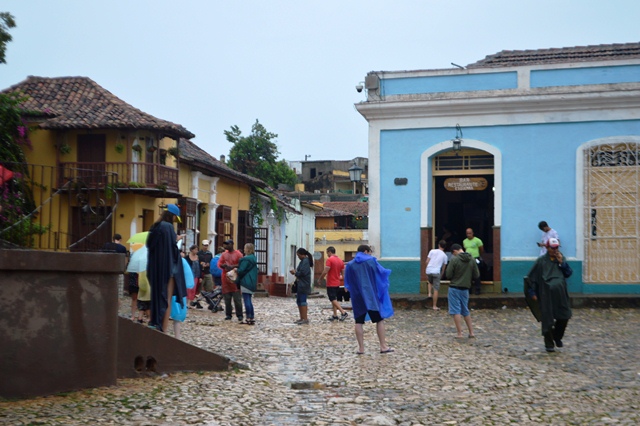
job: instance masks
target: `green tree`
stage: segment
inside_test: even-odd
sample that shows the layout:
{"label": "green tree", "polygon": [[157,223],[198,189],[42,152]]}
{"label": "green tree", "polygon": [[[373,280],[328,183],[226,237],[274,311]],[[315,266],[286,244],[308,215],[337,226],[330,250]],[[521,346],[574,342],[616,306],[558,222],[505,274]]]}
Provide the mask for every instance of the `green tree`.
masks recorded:
{"label": "green tree", "polygon": [[9,13],[5,12],[1,12],[0,15],[0,63],[6,63],[5,57],[6,49],[6,44],[12,40],[12,36],[10,34],[8,30],[12,28],[16,27],[15,21],[13,16]]}
{"label": "green tree", "polygon": [[297,182],[297,177],[294,171],[290,169],[285,160],[278,160],[279,150],[274,141],[278,135],[267,131],[265,127],[256,120],[252,127],[251,134],[245,137],[237,125],[231,126],[231,130],[224,131],[227,140],[234,145],[230,151],[227,165],[235,170],[262,180],[272,187],[277,188],[278,184],[284,184],[292,186]]}

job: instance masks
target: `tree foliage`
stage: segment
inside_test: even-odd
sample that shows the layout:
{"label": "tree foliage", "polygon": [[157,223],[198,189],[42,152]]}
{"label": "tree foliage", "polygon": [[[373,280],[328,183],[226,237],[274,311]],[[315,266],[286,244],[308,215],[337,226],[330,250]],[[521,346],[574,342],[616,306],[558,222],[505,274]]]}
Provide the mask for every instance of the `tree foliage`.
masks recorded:
{"label": "tree foliage", "polygon": [[6,63],[5,55],[6,53],[6,44],[12,40],[12,36],[10,34],[8,30],[12,28],[16,27],[15,21],[13,16],[9,13],[5,12],[0,12],[0,63]]}
{"label": "tree foliage", "polygon": [[243,136],[239,127],[234,125],[228,130],[224,131],[226,138],[233,146],[230,151],[227,165],[235,170],[262,180],[275,189],[280,183],[292,186],[296,183],[297,177],[294,171],[290,169],[285,160],[278,160],[279,150],[274,141],[278,135],[270,132],[257,120],[252,126],[251,133],[247,136]]}

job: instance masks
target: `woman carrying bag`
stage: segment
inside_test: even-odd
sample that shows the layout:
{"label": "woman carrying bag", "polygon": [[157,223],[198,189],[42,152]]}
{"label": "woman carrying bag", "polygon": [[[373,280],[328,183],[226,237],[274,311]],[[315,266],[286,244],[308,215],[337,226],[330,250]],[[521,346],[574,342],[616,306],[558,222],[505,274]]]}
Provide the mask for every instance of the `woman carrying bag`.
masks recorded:
{"label": "woman carrying bag", "polygon": [[257,260],[254,253],[255,249],[253,244],[247,243],[244,247],[244,252],[245,256],[241,258],[238,265],[235,269],[237,273],[237,282],[240,287],[245,308],[246,318],[246,322],[243,324],[255,325],[254,313],[254,309],[252,301],[252,296],[257,288],[257,279],[258,273]]}

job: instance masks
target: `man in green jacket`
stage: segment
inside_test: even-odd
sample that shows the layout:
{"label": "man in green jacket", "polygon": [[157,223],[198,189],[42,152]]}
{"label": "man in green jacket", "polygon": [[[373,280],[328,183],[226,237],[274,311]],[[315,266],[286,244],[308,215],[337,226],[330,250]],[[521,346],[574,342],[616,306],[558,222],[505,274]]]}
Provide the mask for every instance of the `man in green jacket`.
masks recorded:
{"label": "man in green jacket", "polygon": [[454,323],[457,331],[457,338],[463,338],[462,331],[462,319],[464,319],[468,329],[468,338],[475,338],[469,310],[468,307],[469,295],[472,279],[477,279],[479,276],[479,271],[473,256],[465,252],[459,244],[453,244],[451,247],[453,255],[445,273],[446,277],[450,282],[448,292],[449,314],[453,316]]}

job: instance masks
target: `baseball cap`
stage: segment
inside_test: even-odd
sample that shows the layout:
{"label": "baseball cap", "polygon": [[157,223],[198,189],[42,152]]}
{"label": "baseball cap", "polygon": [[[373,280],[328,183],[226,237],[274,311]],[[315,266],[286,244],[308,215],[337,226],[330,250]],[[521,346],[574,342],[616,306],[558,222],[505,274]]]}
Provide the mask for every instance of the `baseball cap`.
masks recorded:
{"label": "baseball cap", "polygon": [[180,217],[180,210],[178,206],[174,204],[168,204],[167,206],[167,210],[171,213],[178,217]]}
{"label": "baseball cap", "polygon": [[204,245],[208,246],[209,244],[209,240],[203,240],[202,243],[202,245]]}
{"label": "baseball cap", "polygon": [[549,238],[546,245],[549,247],[554,248],[555,248],[559,247],[560,243],[559,243],[558,239],[554,238]]}
{"label": "baseball cap", "polygon": [[225,241],[224,244],[229,244],[233,245],[234,243],[235,242],[231,239],[229,239]]}

